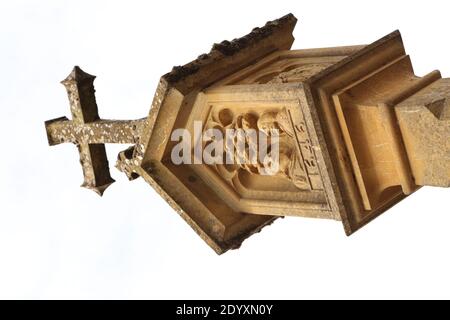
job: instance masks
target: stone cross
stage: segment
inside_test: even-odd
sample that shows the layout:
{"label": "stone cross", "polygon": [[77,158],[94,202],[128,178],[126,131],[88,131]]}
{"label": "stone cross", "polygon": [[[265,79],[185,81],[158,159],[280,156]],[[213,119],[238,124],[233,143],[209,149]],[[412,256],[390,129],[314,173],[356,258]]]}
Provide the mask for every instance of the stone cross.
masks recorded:
{"label": "stone cross", "polygon": [[[442,78],[438,71],[433,71],[422,77],[415,76],[410,57],[406,53],[400,33],[395,31],[368,45],[344,47],[290,50],[294,38],[292,34],[297,19],[290,14],[254,29],[245,36],[213,45],[211,51],[182,66],[175,67],[160,79],[147,118],[133,121],[100,120],[94,94],[93,77],[76,67],[62,83],[68,91],[72,120],[63,117],[46,122],[49,145],[70,142],[78,146],[84,177],[83,186],[101,194],[112,182],[104,143],[132,144],[130,148],[120,153],[116,167],[131,179],[142,177],[218,254],[239,247],[244,239],[258,232],[279,216],[311,217],[340,220],[348,236],[423,186],[450,187],[450,78]],[[195,140],[196,122],[203,123],[206,130],[250,129],[267,134],[272,129],[281,130],[279,154],[280,169],[274,176],[266,175],[253,163],[216,164],[175,162],[171,155],[178,145],[172,138],[175,130],[184,129],[189,141]],[[228,151],[245,159],[248,150],[254,150],[250,139],[238,155],[231,146]],[[196,147],[189,147],[181,154],[190,156]],[[215,146],[210,140],[195,145]]]}
{"label": "stone cross", "polygon": [[80,162],[83,170],[84,180],[82,187],[90,189],[101,195],[102,195],[106,188],[114,182],[110,174],[107,156],[104,144],[109,143],[135,144],[141,132],[145,119],[137,120],[104,120],[100,119],[97,105],[95,97],[95,91],[93,83],[95,76],[89,74],[83,71],[76,65],[73,70],[66,79],[61,82],[66,88],[68,95],[72,117],[72,120],[62,117],[47,121],[45,123],[49,145],[56,145],[62,143],[73,143],[77,146],[80,156]]}

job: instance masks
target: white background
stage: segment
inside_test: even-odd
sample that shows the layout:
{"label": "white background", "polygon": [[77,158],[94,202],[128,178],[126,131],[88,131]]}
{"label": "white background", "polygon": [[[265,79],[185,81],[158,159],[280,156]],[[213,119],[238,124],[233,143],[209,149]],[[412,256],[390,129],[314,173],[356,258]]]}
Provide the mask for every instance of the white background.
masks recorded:
{"label": "white background", "polygon": [[[117,181],[101,198],[92,192],[78,187],[83,181],[76,148],[72,145],[48,146],[43,121],[70,114],[65,88],[58,82],[66,77],[75,63],[96,76],[97,100],[102,118],[126,119],[146,116],[159,78],[173,66],[183,64],[208,51],[212,43],[244,35],[254,27],[292,11],[298,19],[293,49],[370,43],[396,29],[401,30],[407,51],[411,54],[417,76],[439,68],[444,76],[450,75],[449,6],[447,1],[351,1],[141,1],[0,1],[0,134],[2,145],[0,164],[0,298],[331,298],[450,298],[450,190],[425,187],[350,237],[346,237],[340,222],[297,218],[280,219],[245,242],[241,249],[217,256],[164,201],[158,194],[141,180],[129,182],[124,175],[112,168],[112,175]],[[110,163],[114,164],[116,155],[124,146],[107,146]]]}

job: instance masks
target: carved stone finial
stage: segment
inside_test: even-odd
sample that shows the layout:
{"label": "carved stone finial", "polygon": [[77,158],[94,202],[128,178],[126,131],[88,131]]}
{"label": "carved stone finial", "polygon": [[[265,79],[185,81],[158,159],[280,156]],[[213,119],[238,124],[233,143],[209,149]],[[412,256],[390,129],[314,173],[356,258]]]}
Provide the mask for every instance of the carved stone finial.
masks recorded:
{"label": "carved stone finial", "polygon": [[[419,78],[414,74],[410,58],[405,51],[400,33],[396,31],[369,45],[314,49],[290,50],[296,18],[290,14],[253,31],[246,36],[214,45],[211,51],[161,77],[149,114],[145,119],[125,121],[99,119],[93,83],[95,77],[76,67],[63,82],[68,92],[73,120],[64,117],[46,122],[49,145],[69,142],[78,145],[85,181],[83,185],[101,194],[114,181],[110,176],[104,143],[121,143],[133,145],[119,154],[116,167],[131,179],[141,177],[159,193],[218,254],[239,247],[243,240],[281,216],[298,216],[341,220],[347,235],[351,234],[421,187],[426,185],[450,187],[450,79],[443,79],[437,70]],[[221,135],[230,129],[253,131],[262,135],[245,137],[240,149],[236,139],[215,153],[214,158],[234,161],[202,162],[202,148],[214,146],[225,139],[207,137],[208,129],[216,129]],[[174,161],[172,152],[178,145],[189,145],[183,152],[183,162]],[[176,129],[183,129],[183,141],[175,141],[172,136]],[[277,161],[279,165],[267,174],[266,165]],[[191,152],[195,154],[198,145],[201,151],[191,163]],[[262,152],[263,156],[255,159],[252,154]],[[273,140],[279,141],[275,147],[269,143]],[[197,123],[202,123],[197,136]],[[278,129],[279,135],[271,134]]]}

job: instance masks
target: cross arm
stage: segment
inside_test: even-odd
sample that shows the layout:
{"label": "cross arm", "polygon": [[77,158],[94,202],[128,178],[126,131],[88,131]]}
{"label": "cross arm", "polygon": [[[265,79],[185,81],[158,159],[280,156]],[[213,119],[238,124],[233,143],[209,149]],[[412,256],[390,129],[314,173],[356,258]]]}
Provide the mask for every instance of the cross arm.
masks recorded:
{"label": "cross arm", "polygon": [[82,124],[77,124],[65,117],[61,117],[47,121],[45,123],[49,145],[53,146],[62,143],[73,143],[77,144],[81,143],[94,144],[117,143],[118,144],[134,144],[140,136],[147,118],[136,120],[96,120],[98,121]]}

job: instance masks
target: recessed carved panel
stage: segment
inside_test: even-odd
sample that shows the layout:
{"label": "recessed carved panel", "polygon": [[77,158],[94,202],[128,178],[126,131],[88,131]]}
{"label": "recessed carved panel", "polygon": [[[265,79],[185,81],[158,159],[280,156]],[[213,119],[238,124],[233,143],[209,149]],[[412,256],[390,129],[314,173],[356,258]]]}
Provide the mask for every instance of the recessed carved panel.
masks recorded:
{"label": "recessed carved panel", "polygon": [[302,82],[306,80],[312,76],[316,74],[325,68],[331,65],[331,63],[323,62],[325,63],[315,63],[307,64],[300,66],[294,68],[290,70],[281,72],[266,83],[283,83],[298,82]]}
{"label": "recessed carved panel", "polygon": [[[289,87],[282,85],[267,94],[259,92],[258,86],[232,86],[217,90],[212,89],[199,96],[196,102],[187,127],[193,129],[195,120],[205,122],[203,133],[210,129],[218,129],[225,137],[227,129],[242,130],[252,129],[256,134],[256,139],[245,138],[245,147],[239,150],[233,145],[231,156],[234,163],[194,164],[190,166],[215,192],[219,196],[236,210],[248,213],[261,214],[319,216],[330,216],[329,207],[309,130],[314,129],[307,126],[300,101],[297,96],[302,90],[289,91]],[[279,169],[269,175],[265,170],[264,161],[271,157],[270,151],[271,133],[275,129],[279,134]],[[266,140],[266,158],[259,158],[261,140]],[[239,94],[232,94],[236,91],[244,90],[245,99],[239,100]],[[220,159],[226,159],[226,143],[224,143],[224,156]],[[256,153],[256,161],[247,161]],[[210,141],[203,141],[203,148],[207,147]]]}
{"label": "recessed carved panel", "polygon": [[[299,142],[308,141],[308,137],[301,125],[294,125],[290,111],[286,109],[259,108],[243,111],[238,108],[233,109],[225,108],[212,108],[206,124],[205,130],[212,128],[218,129],[225,135],[227,131],[236,133],[232,146],[228,151],[225,143],[224,158],[231,153],[230,164],[215,164],[218,173],[227,172],[227,178],[231,176],[231,180],[239,179],[239,170],[246,171],[251,176],[260,175],[288,180],[297,188],[301,190],[311,190],[311,186],[306,169]],[[273,156],[274,151],[270,150],[273,136],[272,132],[277,135],[277,154]],[[272,161],[279,161],[278,170],[269,173],[265,166],[270,167]],[[242,148],[239,144],[239,134],[242,134]],[[315,159],[308,159],[309,163],[315,164]],[[255,133],[245,137],[245,132]]]}

